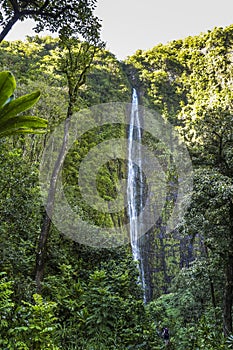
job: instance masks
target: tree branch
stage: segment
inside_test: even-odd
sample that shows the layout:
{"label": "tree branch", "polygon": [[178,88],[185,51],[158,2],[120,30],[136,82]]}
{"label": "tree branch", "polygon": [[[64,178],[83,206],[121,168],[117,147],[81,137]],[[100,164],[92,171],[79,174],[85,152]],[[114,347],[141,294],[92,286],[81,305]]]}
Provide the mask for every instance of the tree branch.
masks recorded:
{"label": "tree branch", "polygon": [[18,4],[17,0],[11,0],[9,1],[11,4],[15,14],[19,13],[19,11],[20,13]]}
{"label": "tree branch", "polygon": [[67,10],[72,10],[71,6],[68,5],[64,7],[59,11],[55,13],[53,13],[49,11],[43,11],[48,5],[49,1],[46,1],[42,7],[37,10],[30,10],[26,9],[20,12],[20,17],[25,17],[30,15],[39,16],[43,17],[48,18],[58,19],[60,15],[64,14]]}
{"label": "tree branch", "polygon": [[9,21],[6,25],[5,27],[0,34],[0,44],[3,41],[6,36],[10,31],[15,23],[17,22],[20,17],[20,16],[19,12],[18,14],[15,14]]}

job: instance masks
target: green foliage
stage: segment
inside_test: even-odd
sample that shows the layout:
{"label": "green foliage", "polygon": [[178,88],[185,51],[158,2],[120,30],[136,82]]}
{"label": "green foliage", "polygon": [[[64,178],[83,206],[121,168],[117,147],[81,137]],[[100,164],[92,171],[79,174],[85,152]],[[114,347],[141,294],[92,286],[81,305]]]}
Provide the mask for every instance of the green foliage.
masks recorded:
{"label": "green foliage", "polygon": [[[170,335],[170,346],[178,350],[186,350],[207,349],[211,350],[220,349],[226,349],[225,344],[225,339],[223,335],[220,322],[216,322],[216,314],[220,317],[220,309],[215,310],[211,307],[205,310],[201,310],[202,316],[198,318],[196,316],[197,311],[195,302],[190,309],[190,304],[192,303],[192,299],[187,290],[182,292],[178,291],[178,293],[164,295],[155,301],[151,302],[147,307],[150,314],[156,325],[158,336],[161,334],[163,327],[169,327]],[[186,314],[183,313],[186,306]]]}
{"label": "green foliage", "polygon": [[16,83],[14,78],[11,74],[10,72],[1,72],[0,77],[0,93],[1,91],[0,100],[0,106],[3,106],[12,95],[16,87]]}
{"label": "green foliage", "polygon": [[13,135],[19,133],[43,133],[47,125],[47,121],[41,118],[31,116],[19,115],[18,114],[32,107],[38,100],[40,96],[40,92],[39,91],[23,96],[19,98],[15,99],[13,95],[16,85],[15,79],[11,72],[6,71],[0,73],[0,134],[0,138],[6,136]]}
{"label": "green foliage", "polygon": [[[140,50],[123,65],[109,52],[100,49],[94,56],[94,64],[83,81],[74,109],[110,101],[130,101],[132,83],[136,83],[142,102],[158,111],[175,125],[186,142],[195,167],[193,201],[180,227],[169,235],[164,234],[163,225],[174,204],[174,199],[168,199],[161,223],[146,236],[143,242],[145,250],[147,274],[152,292],[153,300],[145,306],[142,301],[142,292],[138,283],[137,265],[132,261],[129,247],[122,247],[115,250],[99,250],[82,246],[65,238],[52,226],[48,243],[47,264],[42,289],[43,300],[39,295],[32,296],[35,291],[34,274],[36,245],[42,217],[38,184],[38,166],[47,136],[19,136],[1,141],[0,176],[0,206],[1,218],[0,231],[2,278],[0,285],[1,331],[1,346],[10,349],[81,349],[85,350],[138,349],[214,350],[232,348],[232,338],[229,334],[228,341],[223,336],[222,317],[225,313],[226,297],[231,281],[227,268],[232,266],[232,159],[232,26],[225,29],[220,28],[199,36],[160,45],[146,52]],[[33,37],[24,42],[3,43],[0,49],[1,69],[13,71],[19,83],[19,96],[35,89],[42,90],[42,96],[33,108],[36,114],[48,119],[50,131],[66,116],[67,102],[65,80],[57,66],[60,53],[57,39]],[[124,132],[121,126],[108,126],[89,131],[73,146],[66,158],[63,174],[65,194],[73,209],[81,211],[84,219],[99,225],[116,225],[120,218],[99,213],[86,205],[77,189],[79,165],[91,149],[104,140],[122,136]],[[117,179],[126,177],[126,162],[109,160],[99,171],[97,181],[98,191],[106,201],[117,197]],[[155,153],[165,172],[167,182],[176,182],[176,169],[169,165],[170,153],[147,133],[143,133],[143,144]],[[1,96],[3,105],[12,94],[15,88],[13,79],[7,83],[7,94]],[[169,329],[171,337],[169,347],[165,345],[160,333],[166,325]],[[70,62],[67,73],[74,68],[79,78],[77,61]],[[120,213],[123,221],[125,213]],[[71,84],[70,91],[76,86]]]}
{"label": "green foliage", "polygon": [[118,62],[115,56],[109,52],[104,50],[99,50],[96,54],[93,61],[93,65],[90,72],[87,76],[87,83],[85,87],[81,92],[81,96],[87,101],[88,106],[101,103],[118,102],[130,102],[131,96],[131,87],[129,83],[128,79],[123,66],[120,62]]}
{"label": "green foliage", "polygon": [[[150,322],[145,313],[140,289],[137,285],[137,269],[130,256],[125,253],[125,249],[107,251],[107,250],[98,251],[87,248],[83,249],[77,245],[74,248],[78,257],[78,259],[71,255],[61,256],[59,260],[63,263],[58,267],[57,274],[54,278],[51,274],[45,280],[43,286],[44,293],[50,295],[56,302],[58,306],[57,312],[59,323],[56,333],[56,335],[64,349],[80,348],[81,349],[107,349],[146,348],[146,346],[151,346],[155,343],[154,332]],[[60,251],[57,247],[58,241],[53,243],[53,254]],[[69,241],[66,242],[66,254],[70,253],[71,245]],[[55,257],[53,261],[58,261]]]}
{"label": "green foliage", "polygon": [[0,345],[3,345],[2,346],[7,344],[7,337],[8,331],[11,326],[11,320],[13,312],[14,303],[12,300],[13,289],[12,286],[12,282],[7,280],[7,278],[6,273],[2,272],[0,274],[1,281],[0,279],[0,313],[1,317],[0,322],[0,335],[1,333],[0,341]]}
{"label": "green foliage", "polygon": [[1,316],[0,327],[1,334],[0,339],[0,346],[5,349],[16,350],[14,349],[23,350],[35,349],[45,350],[50,349],[54,350],[59,349],[56,345],[54,334],[56,329],[56,320],[55,313],[56,303],[52,302],[44,302],[41,296],[37,294],[33,294],[34,303],[22,301],[17,305],[12,301],[13,297],[13,282],[7,280],[6,273],[1,273],[0,290],[0,312]]}
{"label": "green foliage", "polygon": [[[17,349],[30,349],[30,348],[43,350],[48,349],[52,349],[54,350],[59,349],[54,342],[54,334],[56,327],[55,323],[56,319],[54,312],[56,307],[56,303],[52,302],[44,302],[41,296],[37,294],[34,294],[33,297],[35,304],[32,304],[28,302],[22,302],[22,305],[17,308],[16,313],[16,326],[8,333],[14,335],[14,341],[9,343]],[[17,327],[17,321],[19,318],[19,324]]]}
{"label": "green foliage", "polygon": [[183,64],[177,59],[177,47],[174,47],[173,42],[165,46],[161,44],[148,51],[142,52],[144,51],[139,50],[131,57],[127,61],[127,69],[129,72],[129,77],[131,77],[131,70],[136,69],[139,80],[139,91],[144,89],[146,93],[143,97],[143,102],[152,108],[153,108],[162,114],[171,121],[175,123],[176,116],[180,109],[180,103],[183,99],[185,93],[179,88],[180,84],[179,80],[180,76],[184,70]]}
{"label": "green foliage", "polygon": [[83,314],[85,317],[83,320],[83,326],[81,329],[84,333],[84,337],[90,341],[99,345],[95,349],[100,349],[102,344],[103,348],[109,349],[136,348],[140,349],[153,343],[153,338],[151,337],[150,328],[145,316],[142,300],[137,300],[134,295],[132,290],[130,294],[129,277],[127,270],[121,270],[124,266],[117,266],[114,261],[112,264],[106,263],[104,268],[91,274],[86,288],[82,297],[83,305]]}

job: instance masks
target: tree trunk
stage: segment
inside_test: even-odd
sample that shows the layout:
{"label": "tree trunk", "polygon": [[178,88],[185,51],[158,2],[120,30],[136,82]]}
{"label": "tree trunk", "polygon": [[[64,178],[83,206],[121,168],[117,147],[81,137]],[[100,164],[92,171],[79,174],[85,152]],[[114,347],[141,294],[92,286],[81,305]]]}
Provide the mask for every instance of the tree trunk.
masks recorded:
{"label": "tree trunk", "polygon": [[[227,336],[232,333],[233,329],[232,324],[232,318],[233,296],[233,239],[231,238],[229,245],[228,255],[226,260],[225,271],[225,290],[224,294],[223,313],[223,317],[224,335]],[[230,221],[231,237],[233,237],[233,203],[232,201],[230,202],[229,213]]]}
{"label": "tree trunk", "polygon": [[226,280],[225,284],[224,303],[223,318],[224,328],[224,332],[225,336],[229,336],[232,332],[232,316],[233,296],[233,255],[229,255],[228,262],[227,260],[225,271],[225,276]]}
{"label": "tree trunk", "polygon": [[70,39],[70,41],[64,36],[64,50],[67,49],[67,54],[62,72],[66,74],[69,96],[69,101],[65,123],[62,145],[54,167],[50,183],[46,208],[38,244],[36,255],[36,264],[35,279],[38,293],[41,293],[41,283],[43,279],[47,255],[47,243],[53,216],[55,195],[58,177],[63,165],[65,158],[68,144],[70,123],[73,115],[74,109],[78,96],[78,90],[85,82],[86,75],[93,60],[96,49],[94,46],[90,54],[88,54],[91,46],[88,44],[83,44],[82,48],[79,47],[77,55],[72,49],[72,45],[77,45],[73,48],[77,48],[78,43],[77,40]]}
{"label": "tree trunk", "polygon": [[0,34],[0,43],[2,42],[12,28],[14,24],[18,21],[20,17],[19,15],[15,15],[6,25]]}
{"label": "tree trunk", "polygon": [[[212,305],[215,311],[216,312],[216,304],[215,291],[214,284],[211,277],[208,272],[208,274],[210,285],[211,297],[212,301]],[[204,247],[207,260],[208,264],[209,267],[209,253],[207,245],[204,242]],[[215,314],[216,317],[216,313]]]}
{"label": "tree trunk", "polygon": [[43,279],[44,271],[46,262],[47,248],[47,243],[49,235],[51,225],[54,206],[54,201],[55,197],[57,180],[65,158],[68,141],[69,131],[69,127],[72,114],[72,109],[70,108],[67,114],[67,118],[65,122],[64,131],[63,141],[61,149],[54,167],[50,184],[47,202],[45,215],[44,216],[36,254],[36,268],[35,279],[38,293],[41,293],[41,283]]}
{"label": "tree trunk", "polygon": [[43,279],[45,265],[47,252],[46,246],[47,248],[47,242],[50,230],[51,222],[51,220],[47,213],[47,211],[45,211],[43,221],[43,223],[39,239],[38,246],[36,254],[36,274],[35,278],[37,289],[37,293],[41,294],[41,283]]}

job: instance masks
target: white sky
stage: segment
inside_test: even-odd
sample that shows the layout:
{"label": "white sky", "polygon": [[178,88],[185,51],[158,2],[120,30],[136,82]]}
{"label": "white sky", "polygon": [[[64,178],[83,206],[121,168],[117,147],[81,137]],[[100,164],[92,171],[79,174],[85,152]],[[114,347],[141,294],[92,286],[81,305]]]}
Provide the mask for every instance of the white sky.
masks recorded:
{"label": "white sky", "polygon": [[[119,59],[123,59],[132,54],[138,49],[149,49],[159,43],[165,43],[172,40],[183,38],[190,35],[195,35],[218,26],[224,27],[233,23],[233,0],[146,0],[98,0],[98,4],[96,14],[102,21],[102,38],[106,43],[106,48],[115,54]],[[25,35],[33,35],[32,29],[32,24],[28,22],[20,22],[6,38],[6,40],[23,39]]]}

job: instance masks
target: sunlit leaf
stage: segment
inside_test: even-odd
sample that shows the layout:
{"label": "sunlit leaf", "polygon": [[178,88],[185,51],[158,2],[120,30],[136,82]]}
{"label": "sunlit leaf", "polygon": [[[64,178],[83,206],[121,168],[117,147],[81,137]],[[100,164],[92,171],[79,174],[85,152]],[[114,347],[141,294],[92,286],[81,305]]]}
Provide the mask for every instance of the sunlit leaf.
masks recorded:
{"label": "sunlit leaf", "polygon": [[11,134],[28,133],[32,133],[37,134],[44,133],[44,130],[47,126],[47,121],[44,119],[33,116],[17,116],[19,117],[9,119],[8,121],[1,125],[0,126],[0,138],[6,136],[13,135]]}
{"label": "sunlit leaf", "polygon": [[16,87],[16,82],[14,77],[12,73],[8,71],[2,71],[4,72],[0,72],[0,107],[4,105],[7,101],[13,94],[14,91]]}
{"label": "sunlit leaf", "polygon": [[3,107],[0,111],[0,125],[7,120],[12,117],[30,108],[37,102],[40,97],[40,91],[37,91],[30,94],[25,95],[14,100],[4,106]]}

